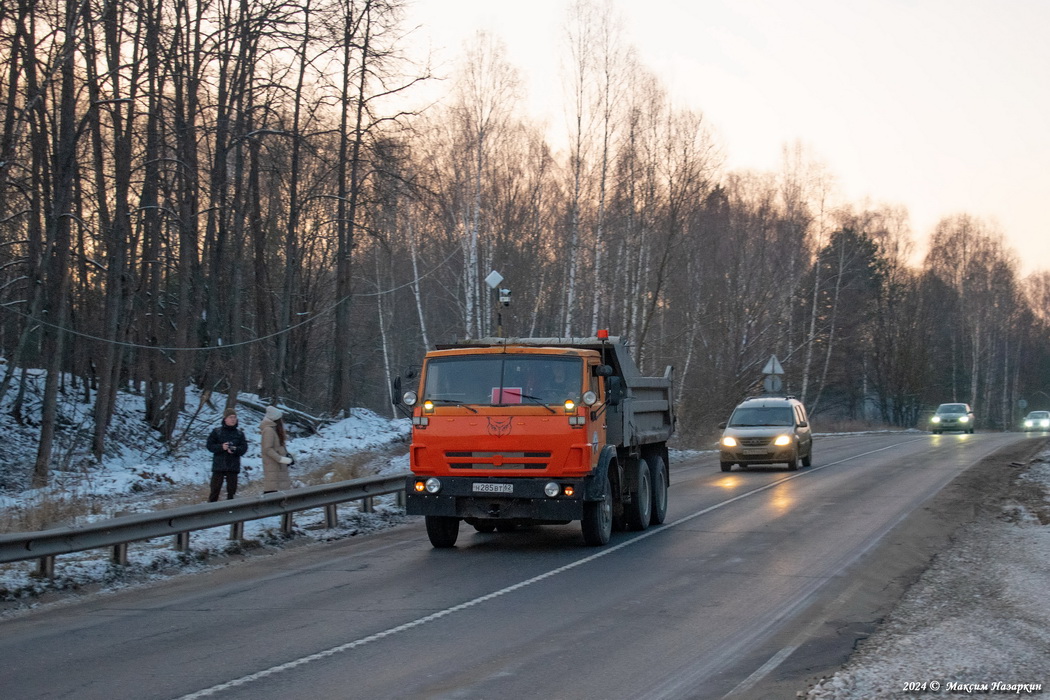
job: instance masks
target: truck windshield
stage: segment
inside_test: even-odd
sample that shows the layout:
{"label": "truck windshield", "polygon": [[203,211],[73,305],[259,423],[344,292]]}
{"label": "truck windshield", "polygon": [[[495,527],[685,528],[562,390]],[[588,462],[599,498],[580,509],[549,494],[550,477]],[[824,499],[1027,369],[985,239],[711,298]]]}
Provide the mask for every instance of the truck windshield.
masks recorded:
{"label": "truck windshield", "polygon": [[582,389],[582,360],[577,357],[558,357],[539,355],[473,355],[433,358],[427,364],[423,399],[446,405],[463,405],[561,404],[567,400],[579,402]]}
{"label": "truck windshield", "polygon": [[735,410],[728,425],[734,427],[783,426],[793,426],[793,416],[791,407],[743,407]]}

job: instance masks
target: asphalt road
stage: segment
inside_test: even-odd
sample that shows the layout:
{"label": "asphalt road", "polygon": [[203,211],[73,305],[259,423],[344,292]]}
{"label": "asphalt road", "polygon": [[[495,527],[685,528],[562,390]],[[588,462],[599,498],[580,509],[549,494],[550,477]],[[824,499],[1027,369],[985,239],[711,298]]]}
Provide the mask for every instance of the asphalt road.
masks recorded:
{"label": "asphalt road", "polygon": [[813,466],[791,473],[775,467],[720,473],[715,453],[672,463],[669,512],[665,525],[638,533],[615,533],[608,547],[584,547],[578,523],[483,535],[464,525],[456,549],[432,550],[421,520],[372,535],[253,557],[216,571],[34,611],[0,622],[0,687],[8,698],[345,698],[443,698],[632,699],[758,697],[805,653],[815,665],[837,659],[842,645],[824,639],[830,610],[859,594],[853,576],[863,569],[870,581],[872,555],[895,527],[911,517],[963,471],[991,455],[1003,460],[1038,443],[1022,434],[933,435],[902,433],[816,438]]}

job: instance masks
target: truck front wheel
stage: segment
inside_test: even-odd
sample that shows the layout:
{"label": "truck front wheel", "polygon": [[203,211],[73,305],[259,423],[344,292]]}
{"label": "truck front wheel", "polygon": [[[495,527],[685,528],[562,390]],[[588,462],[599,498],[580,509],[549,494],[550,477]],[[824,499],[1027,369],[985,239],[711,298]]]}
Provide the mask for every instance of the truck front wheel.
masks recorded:
{"label": "truck front wheel", "polygon": [[608,543],[612,530],[612,518],[611,487],[608,475],[604,475],[602,500],[584,502],[583,515],[581,522],[583,536],[585,543],[591,546],[602,546]]}
{"label": "truck front wheel", "polygon": [[459,529],[459,518],[444,516],[425,516],[426,527],[428,536],[434,548],[450,548],[454,546],[458,537]]}

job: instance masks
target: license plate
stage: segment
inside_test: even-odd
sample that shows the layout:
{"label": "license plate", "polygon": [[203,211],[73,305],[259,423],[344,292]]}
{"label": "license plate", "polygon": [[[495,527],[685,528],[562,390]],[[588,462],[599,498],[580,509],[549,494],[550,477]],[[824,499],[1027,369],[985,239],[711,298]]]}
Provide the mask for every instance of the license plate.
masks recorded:
{"label": "license plate", "polygon": [[478,493],[513,493],[513,484],[501,483],[473,483],[473,492]]}
{"label": "license plate", "polygon": [[769,451],[765,448],[744,448],[740,451],[744,454],[754,455],[767,453]]}

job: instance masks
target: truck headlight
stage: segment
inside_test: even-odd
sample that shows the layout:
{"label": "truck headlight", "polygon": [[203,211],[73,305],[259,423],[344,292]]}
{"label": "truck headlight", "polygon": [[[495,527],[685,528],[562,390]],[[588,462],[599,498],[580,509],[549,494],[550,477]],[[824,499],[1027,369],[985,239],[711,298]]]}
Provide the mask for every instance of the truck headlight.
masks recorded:
{"label": "truck headlight", "polygon": [[776,446],[786,446],[792,443],[792,435],[783,434],[776,437],[774,444]]}
{"label": "truck headlight", "polygon": [[402,399],[404,404],[408,406],[414,406],[418,399],[416,392],[412,391],[408,391],[404,393]]}
{"label": "truck headlight", "polygon": [[425,484],[425,488],[427,492],[431,494],[435,494],[439,492],[442,486],[440,480],[436,478],[431,477],[426,480]]}
{"label": "truck headlight", "polygon": [[597,402],[598,398],[595,392],[591,391],[586,391],[582,397],[583,403],[588,406],[592,406]]}
{"label": "truck headlight", "polygon": [[544,487],[544,493],[549,497],[553,498],[559,495],[561,491],[559,484],[552,482],[548,482]]}

